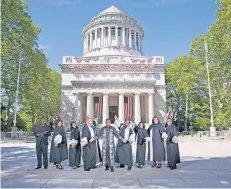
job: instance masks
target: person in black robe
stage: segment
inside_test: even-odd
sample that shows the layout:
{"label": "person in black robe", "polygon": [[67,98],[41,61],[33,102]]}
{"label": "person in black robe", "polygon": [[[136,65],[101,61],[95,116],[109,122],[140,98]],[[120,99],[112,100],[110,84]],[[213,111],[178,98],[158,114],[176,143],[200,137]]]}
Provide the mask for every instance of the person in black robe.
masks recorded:
{"label": "person in black robe", "polygon": [[51,143],[50,160],[50,162],[55,164],[58,169],[62,170],[64,168],[61,166],[61,162],[67,159],[68,159],[68,155],[67,142],[66,135],[65,131],[63,127],[63,121],[60,119],[59,118],[56,122],[56,126],[53,132],[53,135]]}
{"label": "person in black robe", "polygon": [[80,133],[79,129],[74,121],[73,123],[72,121],[71,126],[71,133],[70,138],[69,155],[69,166],[75,169],[80,166],[81,160],[81,144]]}
{"label": "person in black robe", "polygon": [[112,173],[113,171],[114,173],[115,155],[115,143],[114,136],[116,136],[119,140],[123,141],[124,140],[126,142],[119,134],[116,129],[112,126],[111,127],[111,123],[110,119],[107,119],[106,122],[106,126],[103,127],[100,131],[98,135],[99,139],[102,138],[102,154],[103,164],[105,167],[106,172],[110,167]]}
{"label": "person in black robe", "polygon": [[145,164],[146,145],[146,140],[149,141],[150,141],[150,138],[146,129],[144,123],[140,122],[135,128],[136,137],[136,141],[135,162],[136,163],[138,164],[138,168],[143,168],[143,167]]}
{"label": "person in black robe", "polygon": [[164,140],[167,136],[165,128],[159,121],[159,118],[155,116],[154,118],[153,116],[152,123],[153,123],[148,129],[148,133],[151,139],[150,143],[149,144],[148,159],[153,162],[152,167],[161,168],[161,161],[165,161],[166,157],[165,153]]}
{"label": "person in black robe", "polygon": [[167,143],[167,157],[168,167],[170,167],[170,169],[176,169],[177,167],[176,163],[180,163],[180,156],[178,144],[177,137],[177,132],[176,128],[172,123],[172,119],[170,118],[168,118],[167,123],[167,136],[168,134]]}
{"label": "person in black robe", "polygon": [[50,127],[46,124],[46,120],[44,119],[42,119],[42,124],[38,126],[35,127],[34,131],[34,135],[36,138],[36,147],[37,159],[37,163],[38,163],[36,168],[34,169],[40,169],[42,166],[42,158],[43,160],[43,165],[44,169],[47,169],[48,167],[48,138],[51,134],[51,132]]}
{"label": "person in black robe", "polygon": [[128,120],[126,120],[124,125],[120,128],[120,136],[125,139],[123,141],[119,140],[117,146],[117,158],[118,158],[116,163],[120,163],[120,167],[123,168],[125,164],[126,165],[128,166],[128,170],[132,170],[131,169],[133,165],[132,151],[132,147],[131,145],[133,141],[134,143],[134,133],[132,129],[130,127],[130,121]]}
{"label": "person in black robe", "polygon": [[95,129],[93,125],[93,121],[92,119],[88,119],[87,122],[87,124],[83,126],[82,131],[81,141],[83,148],[83,154],[84,170],[86,171],[90,171],[90,169],[95,169],[96,168],[97,158],[99,162],[102,162],[99,145],[97,134]]}

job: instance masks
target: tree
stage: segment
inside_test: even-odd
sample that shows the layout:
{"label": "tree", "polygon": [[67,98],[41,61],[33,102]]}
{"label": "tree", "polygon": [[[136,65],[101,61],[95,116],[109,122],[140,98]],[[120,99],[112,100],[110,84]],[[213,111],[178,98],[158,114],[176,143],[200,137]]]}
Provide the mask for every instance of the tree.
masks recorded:
{"label": "tree", "polygon": [[[172,110],[174,105],[177,111],[173,114],[175,114],[177,118],[177,125],[179,128],[181,118],[184,118],[184,129],[188,131],[188,118],[192,117],[193,113],[192,108],[193,110],[193,105],[190,103],[196,95],[199,95],[198,84],[200,81],[201,73],[203,73],[204,69],[204,68],[201,63],[201,62],[191,56],[179,56],[172,64],[171,63],[167,69],[167,96],[169,99],[167,105],[173,106],[171,108]],[[171,102],[175,101],[175,105],[174,104],[170,105],[169,102],[170,100]],[[183,117],[180,116],[183,115]],[[191,109],[190,107],[191,104]],[[195,113],[194,116],[195,118]]]}
{"label": "tree", "polygon": [[216,18],[216,22],[209,27],[208,33],[203,36],[200,36],[193,39],[191,50],[191,55],[196,58],[198,58],[203,62],[205,62],[204,55],[204,41],[208,42],[209,52],[209,67],[212,90],[212,97],[214,113],[215,120],[215,124],[218,129],[224,129],[230,126],[231,122],[230,118],[231,112],[231,59],[231,6],[231,0],[217,0],[220,6],[217,11]]}
{"label": "tree", "polygon": [[[21,69],[19,93],[20,102],[19,107],[18,118],[25,122],[26,128],[31,128],[31,125],[38,123],[42,116],[51,119],[58,111],[60,100],[60,75],[56,72],[48,67],[47,60],[43,52],[39,48],[37,42],[38,36],[41,30],[33,21],[29,15],[27,9],[27,4],[22,0],[2,0],[2,17],[1,28],[2,26],[1,54],[2,62],[1,60],[2,87],[1,85],[2,93],[2,102],[7,108],[7,112],[6,116],[9,117],[7,123],[8,127],[12,126],[17,78],[20,54],[23,50]],[[28,119],[29,116],[30,122]]]}

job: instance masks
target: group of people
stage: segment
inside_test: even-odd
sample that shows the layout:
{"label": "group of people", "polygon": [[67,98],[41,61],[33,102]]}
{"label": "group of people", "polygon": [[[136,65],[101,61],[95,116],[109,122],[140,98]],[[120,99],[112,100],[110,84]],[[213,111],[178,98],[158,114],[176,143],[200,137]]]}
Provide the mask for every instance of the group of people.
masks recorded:
{"label": "group of people", "polygon": [[[137,126],[133,126],[129,120],[126,120],[124,124],[120,123],[117,117],[116,118],[113,126],[109,118],[106,121],[106,126],[102,127],[98,133],[92,119],[88,119],[86,125],[83,125],[82,133],[75,122],[71,122],[71,129],[69,151],[69,166],[75,169],[81,166],[81,154],[83,159],[84,169],[86,171],[97,168],[96,164],[101,161],[106,171],[109,170],[114,173],[115,163],[118,163],[120,168],[127,166],[128,170],[131,170],[133,165],[133,161],[136,163],[138,168],[144,168],[146,158],[146,145],[148,145],[148,160],[152,162],[152,167],[161,168],[161,162],[167,160],[169,169],[176,169],[179,162],[180,164],[180,158],[177,137],[177,132],[175,127],[172,123],[172,119],[168,117],[166,126],[164,126],[160,123],[159,118],[155,116],[152,121],[152,123],[146,131],[144,123],[140,122]],[[56,126],[53,133],[50,152],[50,162],[55,164],[58,169],[63,169],[61,162],[68,159],[68,150],[67,143],[68,143],[65,131],[63,127],[63,121],[59,119],[56,122]],[[42,125],[36,127],[34,133],[36,137],[36,148],[38,165],[37,165],[36,169],[42,168],[42,156],[43,158],[43,165],[46,170],[48,166],[48,159],[47,155],[48,147],[48,138],[51,134],[50,128],[46,124],[45,120],[42,120]],[[133,158],[133,153],[134,155],[134,161]]]}

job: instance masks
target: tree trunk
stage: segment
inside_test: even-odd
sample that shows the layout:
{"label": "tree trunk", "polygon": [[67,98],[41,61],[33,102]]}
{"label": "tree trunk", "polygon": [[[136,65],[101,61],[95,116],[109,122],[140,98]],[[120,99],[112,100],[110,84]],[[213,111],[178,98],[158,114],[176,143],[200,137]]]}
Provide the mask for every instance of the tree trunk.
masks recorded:
{"label": "tree trunk", "polygon": [[186,132],[188,130],[187,123],[188,109],[188,102],[189,96],[187,92],[186,97],[186,104],[185,117],[184,126]]}
{"label": "tree trunk", "polygon": [[180,109],[179,111],[180,107],[180,99],[178,96],[177,101],[177,127],[180,128]]}

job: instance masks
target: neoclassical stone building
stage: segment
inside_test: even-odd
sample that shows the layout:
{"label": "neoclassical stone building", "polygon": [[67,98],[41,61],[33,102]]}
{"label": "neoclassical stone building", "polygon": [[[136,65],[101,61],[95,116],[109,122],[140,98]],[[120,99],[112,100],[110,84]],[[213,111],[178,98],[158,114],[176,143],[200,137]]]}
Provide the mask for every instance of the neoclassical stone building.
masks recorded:
{"label": "neoclassical stone building", "polygon": [[100,122],[104,123],[106,118],[113,118],[115,113],[123,123],[125,119],[130,119],[137,123],[141,121],[149,124],[154,115],[160,116],[159,110],[165,111],[166,107],[165,70],[164,58],[160,56],[147,57],[143,55],[144,30],[133,17],[123,12],[114,6],[112,6],[107,9],[96,16],[90,22],[83,30],[82,34],[83,40],[83,56],[79,57],[68,56],[64,56],[62,64],[60,65],[62,72],[62,82],[61,86],[62,94],[61,117],[68,126],[71,120],[85,122],[87,117],[98,118]]}

